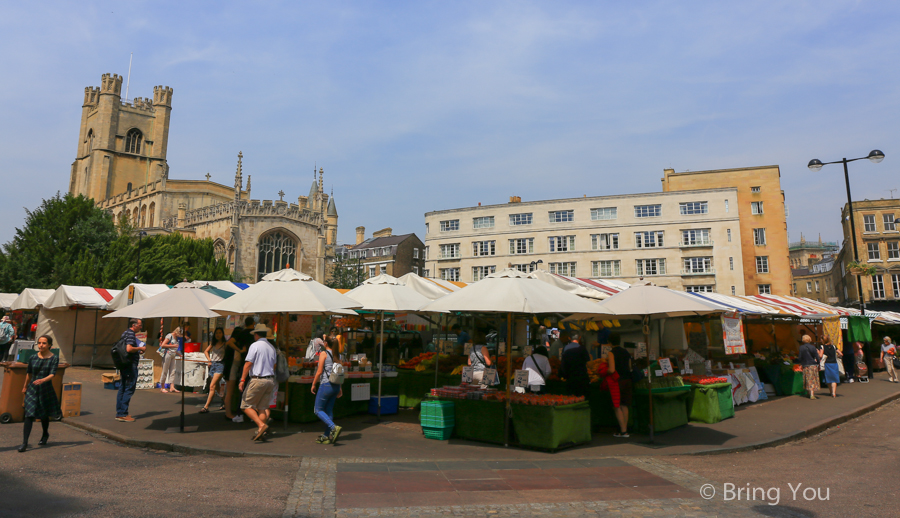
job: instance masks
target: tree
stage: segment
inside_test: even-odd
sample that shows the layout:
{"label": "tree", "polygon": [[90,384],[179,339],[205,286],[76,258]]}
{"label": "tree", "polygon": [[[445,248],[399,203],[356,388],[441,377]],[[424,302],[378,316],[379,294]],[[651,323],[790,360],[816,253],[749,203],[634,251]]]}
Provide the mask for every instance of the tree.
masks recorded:
{"label": "tree", "polygon": [[335,289],[353,289],[360,285],[362,281],[367,278],[362,270],[358,261],[346,260],[338,256],[334,261],[331,274],[325,284],[329,287]]}

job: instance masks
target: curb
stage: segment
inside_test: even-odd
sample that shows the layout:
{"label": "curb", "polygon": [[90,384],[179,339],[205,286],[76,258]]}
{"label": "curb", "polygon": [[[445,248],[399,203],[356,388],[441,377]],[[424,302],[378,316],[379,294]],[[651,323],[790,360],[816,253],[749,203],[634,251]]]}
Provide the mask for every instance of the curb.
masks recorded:
{"label": "curb", "polygon": [[[765,448],[775,447],[816,435],[828,429],[864,415],[900,398],[900,391],[856,409],[815,423],[806,428],[769,441],[764,441],[736,447],[714,448],[702,451],[687,453],[665,453],[658,455],[635,455],[638,456],[695,456],[718,455],[753,451]],[[279,453],[253,452],[226,450],[211,448],[201,448],[158,441],[137,440],[90,424],[64,419],[60,422],[71,427],[99,435],[127,446],[192,455],[212,455],[226,457],[303,458],[303,456]]]}

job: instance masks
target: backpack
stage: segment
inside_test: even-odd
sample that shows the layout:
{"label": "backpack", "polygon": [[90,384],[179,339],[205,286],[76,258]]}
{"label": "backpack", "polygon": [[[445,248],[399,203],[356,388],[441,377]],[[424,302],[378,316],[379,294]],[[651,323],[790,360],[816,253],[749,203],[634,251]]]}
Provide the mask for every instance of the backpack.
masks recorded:
{"label": "backpack", "polygon": [[328,382],[335,384],[342,384],[344,380],[344,368],[342,364],[334,361],[333,355],[329,352],[329,356],[331,356],[333,364],[332,368],[332,372],[328,376]]}
{"label": "backpack", "polygon": [[116,368],[120,370],[128,366],[130,362],[129,354],[127,351],[126,333],[124,331],[120,338],[112,348],[110,352],[111,354],[113,363]]}
{"label": "backpack", "polygon": [[277,383],[283,383],[287,381],[290,376],[290,372],[287,360],[283,352],[276,347],[276,361],[274,370],[275,372],[275,378]]}
{"label": "backpack", "polygon": [[11,341],[14,337],[14,329],[11,324],[5,323],[0,326],[0,344],[5,344]]}

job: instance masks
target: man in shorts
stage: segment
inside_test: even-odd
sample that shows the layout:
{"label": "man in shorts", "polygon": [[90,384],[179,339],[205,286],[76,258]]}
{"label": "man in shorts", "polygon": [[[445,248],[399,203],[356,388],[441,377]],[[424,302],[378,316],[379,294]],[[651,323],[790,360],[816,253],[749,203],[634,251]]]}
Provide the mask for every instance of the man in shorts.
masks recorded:
{"label": "man in shorts", "polygon": [[266,338],[271,331],[265,324],[260,323],[256,325],[252,332],[256,341],[250,347],[246,357],[238,390],[244,391],[240,407],[244,412],[258,427],[252,438],[255,441],[263,439],[268,428],[269,408],[275,389],[275,375],[274,368],[276,360],[276,349]]}

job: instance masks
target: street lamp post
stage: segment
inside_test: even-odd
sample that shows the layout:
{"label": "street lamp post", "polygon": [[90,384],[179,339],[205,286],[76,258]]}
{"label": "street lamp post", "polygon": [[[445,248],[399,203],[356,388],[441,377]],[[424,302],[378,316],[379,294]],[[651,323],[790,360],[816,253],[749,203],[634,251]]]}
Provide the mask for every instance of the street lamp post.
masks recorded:
{"label": "street lamp post", "polygon": [[142,230],[138,232],[139,240],[137,254],[137,270],[134,279],[135,282],[138,283],[140,282],[139,278],[140,274],[140,259],[141,245],[142,237],[146,236],[148,233]]}
{"label": "street lamp post", "polygon": [[[853,247],[854,261],[859,262],[858,247],[856,237],[855,222],[853,216],[853,209],[848,170],[848,162],[867,159],[874,163],[880,163],[885,157],[884,153],[877,149],[871,151],[867,157],[863,157],[851,159],[844,158],[840,161],[828,162],[824,163],[817,159],[811,160],[808,164],[808,168],[815,172],[819,171],[824,165],[835,164],[839,163],[843,164],[848,205],[848,216],[850,221],[851,239]],[[856,275],[860,310],[863,317],[866,313],[866,307],[863,292],[861,276]]]}
{"label": "street lamp post", "polygon": [[540,260],[532,261],[530,264],[530,271],[529,273],[534,271],[537,267],[538,264],[542,264],[544,262],[543,261],[539,259]]}

